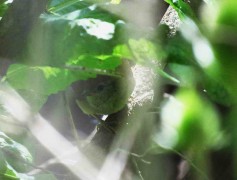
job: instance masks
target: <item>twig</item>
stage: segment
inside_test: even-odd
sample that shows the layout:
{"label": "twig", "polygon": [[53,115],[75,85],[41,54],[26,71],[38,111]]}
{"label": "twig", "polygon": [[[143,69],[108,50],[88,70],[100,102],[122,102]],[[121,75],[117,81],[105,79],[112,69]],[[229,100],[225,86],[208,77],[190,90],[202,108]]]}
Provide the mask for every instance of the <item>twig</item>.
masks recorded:
{"label": "twig", "polygon": [[139,168],[137,163],[135,159],[136,158],[132,158],[132,160],[134,164],[138,174],[141,180],[145,180],[144,179],[142,175],[140,168]]}
{"label": "twig", "polygon": [[69,120],[70,125],[73,131],[74,137],[76,140],[76,144],[79,150],[81,147],[79,143],[80,139],[78,134],[77,129],[75,125],[73,117],[71,112],[71,108],[70,110],[68,99],[64,91],[63,96],[63,98],[65,102],[66,110],[69,116],[68,120]]}

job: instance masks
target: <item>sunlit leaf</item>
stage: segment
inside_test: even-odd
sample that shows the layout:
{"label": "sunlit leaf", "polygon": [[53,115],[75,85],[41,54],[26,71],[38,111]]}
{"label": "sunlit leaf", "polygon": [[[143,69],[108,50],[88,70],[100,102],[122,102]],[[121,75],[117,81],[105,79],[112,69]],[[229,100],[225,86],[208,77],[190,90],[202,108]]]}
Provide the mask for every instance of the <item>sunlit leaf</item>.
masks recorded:
{"label": "sunlit leaf", "polygon": [[120,4],[121,0],[111,0],[111,3],[114,4]]}
{"label": "sunlit leaf", "polygon": [[19,89],[23,89],[35,92],[37,92],[44,95],[48,95],[56,93],[59,91],[63,90],[67,87],[73,82],[77,80],[81,80],[86,79],[89,77],[95,77],[95,74],[80,70],[76,71],[61,68],[57,68],[46,66],[39,66],[31,67],[24,65],[18,64],[15,64],[11,65],[7,73],[6,78],[7,80],[14,88]]}
{"label": "sunlit leaf", "polygon": [[157,49],[154,43],[145,39],[141,39],[137,40],[133,39],[130,39],[128,43],[130,49],[133,54],[134,57],[138,64],[139,63],[144,64],[148,63],[153,60],[158,60],[157,51]]}
{"label": "sunlit leaf", "polygon": [[4,173],[0,173],[0,178],[8,180],[14,179],[12,180],[16,179],[14,180],[19,180],[20,179],[17,172],[14,170],[12,166],[7,163],[7,169]]}
{"label": "sunlit leaf", "polygon": [[162,124],[161,133],[157,135],[157,139],[158,143],[163,147],[170,148],[177,148],[182,150],[186,150],[194,148],[196,152],[197,151],[202,151],[202,150],[214,147],[217,143],[221,133],[219,127],[219,118],[215,110],[210,103],[198,95],[195,91],[191,90],[181,90],[176,93],[175,97],[169,96],[167,100],[164,104],[162,108],[161,116],[162,120]]}
{"label": "sunlit leaf", "polygon": [[130,50],[129,51],[129,47],[125,44],[121,44],[121,45],[116,46],[113,51],[113,55],[118,56],[122,58],[128,59],[132,59],[134,58]]}
{"label": "sunlit leaf", "polygon": [[115,33],[115,26],[114,24],[91,18],[86,18],[88,19],[82,19],[75,22],[75,25],[81,26],[89,35],[97,37],[99,39],[101,39],[108,40],[113,38],[113,34]]}
{"label": "sunlit leaf", "polygon": [[97,56],[84,55],[86,56],[81,56],[77,59],[73,60],[72,61],[67,63],[69,65],[75,65],[87,68],[95,69],[106,70],[113,70],[121,64],[121,59],[119,57],[115,56]]}
{"label": "sunlit leaf", "polygon": [[16,89],[31,106],[33,111],[38,111],[41,107],[46,101],[49,95],[54,94],[60,91],[64,90],[73,82],[80,80],[89,79],[87,78],[95,77],[96,75],[95,71],[87,71],[83,69],[75,69],[57,68],[46,66],[36,66],[32,67],[24,65],[18,64],[14,64],[9,67],[7,72],[6,79],[10,85]]}
{"label": "sunlit leaf", "polygon": [[116,30],[117,26],[120,26],[119,19],[113,18],[112,19],[106,15],[100,12],[96,13],[96,10],[87,9],[85,12],[79,10],[65,15],[60,16],[44,14],[41,19],[41,23],[36,27],[32,33],[28,48],[29,53],[25,56],[24,55],[23,61],[29,63],[37,65],[47,65],[56,66],[65,65],[66,62],[71,59],[76,59],[82,55],[107,55],[111,54],[120,36],[117,34],[120,33]]}

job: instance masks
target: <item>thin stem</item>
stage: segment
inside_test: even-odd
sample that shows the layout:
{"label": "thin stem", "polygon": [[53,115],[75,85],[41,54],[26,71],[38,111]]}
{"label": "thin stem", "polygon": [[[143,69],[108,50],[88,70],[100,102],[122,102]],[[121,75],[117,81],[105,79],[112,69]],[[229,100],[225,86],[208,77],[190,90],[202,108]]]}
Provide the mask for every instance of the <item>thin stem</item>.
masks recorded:
{"label": "thin stem", "polygon": [[68,99],[64,91],[63,95],[64,99],[67,112],[69,116],[69,122],[73,131],[74,137],[76,140],[76,144],[79,150],[80,148],[81,147],[79,143],[80,141],[79,135],[78,134],[77,129],[75,125],[73,117],[71,111],[69,104]]}
{"label": "thin stem", "polygon": [[185,160],[198,172],[202,175],[203,179],[208,180],[209,180],[208,176],[199,168],[188,158],[179,152],[175,150],[171,149],[171,151],[177,154]]}
{"label": "thin stem", "polygon": [[134,164],[138,174],[141,180],[145,180],[144,179],[142,175],[141,171],[137,163],[135,158],[132,158],[132,160]]}

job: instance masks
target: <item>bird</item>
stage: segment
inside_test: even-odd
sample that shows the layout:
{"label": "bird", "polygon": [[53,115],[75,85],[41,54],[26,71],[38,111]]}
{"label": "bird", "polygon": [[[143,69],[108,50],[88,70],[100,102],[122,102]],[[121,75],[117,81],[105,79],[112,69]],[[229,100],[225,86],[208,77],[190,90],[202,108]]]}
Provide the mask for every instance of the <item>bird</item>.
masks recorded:
{"label": "bird", "polygon": [[94,116],[103,115],[109,115],[117,112],[123,109],[127,103],[130,96],[134,88],[135,83],[129,63],[124,61],[116,70],[117,73],[121,75],[117,76],[105,75],[97,75],[96,78],[92,78],[74,83],[72,86],[76,95],[76,102],[79,107],[85,114]]}

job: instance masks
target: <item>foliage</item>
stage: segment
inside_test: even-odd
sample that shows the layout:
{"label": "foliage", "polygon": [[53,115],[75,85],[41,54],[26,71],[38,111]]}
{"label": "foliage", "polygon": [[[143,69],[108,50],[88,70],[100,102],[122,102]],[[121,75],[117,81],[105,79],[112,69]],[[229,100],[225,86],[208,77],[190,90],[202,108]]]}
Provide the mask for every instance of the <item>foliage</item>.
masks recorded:
{"label": "foliage", "polygon": [[[12,139],[2,132],[0,132],[0,175],[1,179],[8,180],[12,179],[25,180],[38,180],[43,179],[43,178],[39,176],[39,177],[28,176],[24,174],[23,173],[27,171],[30,167],[32,165],[33,161],[32,157],[29,151],[22,145],[18,143]],[[52,179],[52,175],[46,175],[43,177],[47,178],[45,177]]]}
{"label": "foliage", "polygon": [[8,7],[8,5],[7,0],[3,0],[5,1],[1,2],[0,7],[0,17],[3,17],[4,13],[7,11]]}
{"label": "foliage", "polygon": [[[56,93],[65,89],[73,82],[79,80],[84,80],[90,78],[96,77],[96,74],[106,73],[109,74],[121,63],[122,56],[118,56],[119,51],[116,45],[121,45],[120,36],[117,32],[123,22],[113,15],[105,11],[99,7],[92,7],[92,4],[81,1],[69,6],[63,2],[59,5],[48,8],[51,13],[46,13],[42,15],[39,23],[33,31],[32,33],[32,37],[29,43],[29,53],[24,55],[21,59],[26,64],[31,63],[31,66],[27,65],[13,64],[9,69],[6,76],[7,81],[15,88],[22,91],[29,91],[25,94],[38,94],[40,101],[32,101],[35,110],[39,110],[45,101],[49,95]],[[116,48],[117,55],[113,55],[113,49]],[[25,99],[32,99],[31,95],[30,98],[25,96]],[[36,76],[38,80],[33,79],[31,78]]]}
{"label": "foliage", "polygon": [[[24,93],[23,96],[32,106],[35,111],[39,110],[49,95],[54,94],[67,88],[73,82],[79,80],[83,80],[96,77],[96,74],[113,74],[113,70],[121,64],[121,60],[127,58],[132,59],[134,55],[138,63],[143,63],[150,59],[157,59],[157,48],[151,41],[140,38],[137,40],[132,38],[141,32],[136,32],[135,28],[127,28],[125,22],[116,15],[112,14],[105,10],[109,4],[95,4],[84,1],[72,1],[68,2],[52,1],[48,8],[49,13],[42,14],[38,24],[32,32],[28,48],[24,54],[19,60],[29,65],[12,64],[6,75],[6,79],[14,88],[19,90]],[[127,36],[132,29],[134,31],[132,37]],[[37,94],[40,98],[34,98],[29,94]],[[141,47],[147,47],[141,51]]]}
{"label": "foliage", "polygon": [[[236,140],[235,105],[237,99],[236,66],[236,40],[237,29],[236,25],[237,5],[236,0],[230,0],[223,2],[210,3],[205,5],[206,9],[200,11],[202,16],[211,12],[210,20],[206,21],[198,17],[189,3],[182,0],[166,0],[178,13],[182,22],[177,33],[171,37],[167,35],[167,26],[140,29],[134,24],[123,19],[118,15],[110,11],[111,6],[120,8],[120,1],[51,0],[48,5],[47,12],[43,13],[32,30],[27,43],[27,48],[17,58],[17,62],[10,65],[2,81],[8,82],[30,105],[33,112],[38,112],[51,95],[64,91],[75,82],[95,78],[99,75],[116,76],[116,68],[120,66],[124,60],[128,60],[151,69],[158,75],[162,76],[165,86],[175,86],[176,91],[172,94],[163,93],[166,98],[161,98],[158,105],[160,110],[158,120],[160,121],[159,128],[151,127],[151,145],[145,149],[153,148],[151,154],[167,154],[171,152],[178,154],[185,154],[181,157],[191,162],[192,171],[200,171],[209,176],[207,167],[208,160],[204,158],[207,154],[220,149],[227,149],[233,154],[236,149],[236,143],[227,141],[229,136],[231,140]],[[23,174],[32,162],[32,156],[25,147],[11,139],[3,133],[0,133],[0,176],[6,179],[54,179],[53,175],[43,175],[36,177],[31,177]],[[5,3],[0,3],[0,17],[6,12],[7,8]],[[218,107],[227,108],[231,112],[226,116],[218,111]],[[12,160],[11,154],[18,157],[19,161]],[[166,65],[163,70],[155,64],[158,64]],[[237,158],[233,159],[236,163]]]}
{"label": "foliage", "polygon": [[189,4],[182,0],[164,0],[168,3],[174,8],[179,15],[181,19],[185,18],[186,16],[190,17],[194,17],[194,15],[193,11],[190,6]]}

